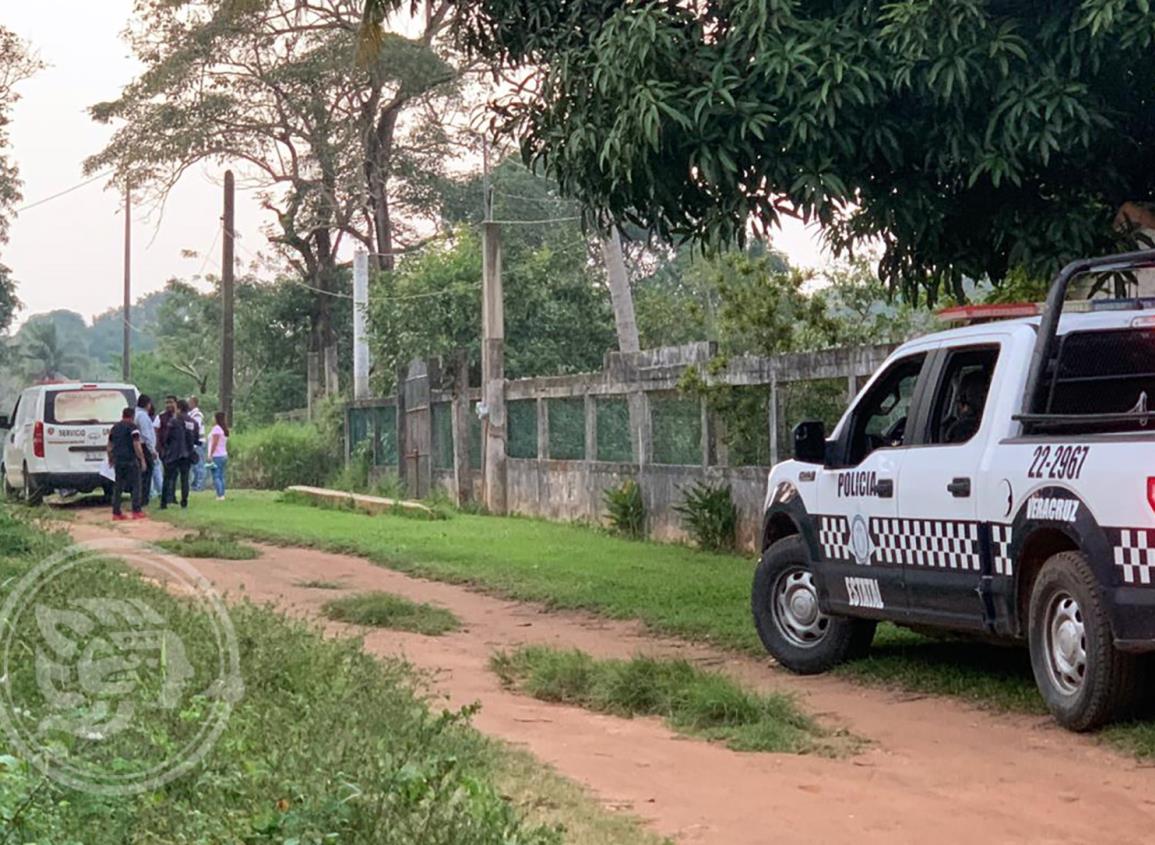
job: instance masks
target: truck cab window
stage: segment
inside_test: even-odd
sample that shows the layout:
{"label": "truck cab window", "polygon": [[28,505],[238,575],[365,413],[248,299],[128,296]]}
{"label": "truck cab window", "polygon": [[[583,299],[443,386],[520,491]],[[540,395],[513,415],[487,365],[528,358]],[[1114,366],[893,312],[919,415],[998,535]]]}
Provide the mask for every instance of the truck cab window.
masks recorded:
{"label": "truck cab window", "polygon": [[848,465],[857,465],[877,448],[902,446],[905,440],[907,423],[916,386],[925,361],[925,355],[919,354],[895,362],[873,385],[859,403],[852,417]]}
{"label": "truck cab window", "polygon": [[962,444],[972,439],[980,427],[988,396],[991,380],[998,357],[998,346],[959,350],[951,353],[943,372],[936,397],[930,424],[930,442],[942,444]]}

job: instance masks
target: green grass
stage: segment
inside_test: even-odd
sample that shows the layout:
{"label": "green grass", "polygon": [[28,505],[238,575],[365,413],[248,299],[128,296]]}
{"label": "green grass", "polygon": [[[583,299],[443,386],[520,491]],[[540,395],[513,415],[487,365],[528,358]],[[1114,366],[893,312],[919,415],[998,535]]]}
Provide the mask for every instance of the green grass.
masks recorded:
{"label": "green grass", "polygon": [[491,667],[506,685],[542,700],[564,703],[618,716],[659,716],[678,732],[722,742],[737,751],[841,753],[857,744],[853,739],[826,731],[799,709],[791,697],[781,694],[758,694],[748,691],[723,674],[701,670],[684,660],[640,656],[627,660],[597,660],[578,650],[562,650],[541,646],[526,646],[512,652],[498,652],[491,660]]}
{"label": "green grass", "polygon": [[[433,707],[419,674],[400,660],[374,660],[355,641],[326,639],[317,628],[244,601],[230,607],[245,688],[213,750],[188,774],[139,796],[106,797],[66,788],[42,776],[0,733],[0,842],[118,845],[129,839],[142,842],[349,843],[353,845],[392,845],[520,842],[532,845],[561,842],[554,825],[565,822],[567,841],[602,845],[611,829],[617,841],[641,844],[654,841],[631,818],[608,817],[589,796],[543,769],[536,777],[529,762],[477,733],[469,724],[472,709],[450,712]],[[40,685],[34,660],[10,661],[6,682],[17,720],[72,758],[92,761],[102,771],[128,773],[157,760],[153,755],[182,748],[204,726],[203,715],[219,706],[211,685],[218,659],[215,631],[200,604],[184,601],[111,560],[92,560],[73,567],[40,588],[34,608],[24,608],[10,620],[14,652],[32,655],[50,648],[38,620],[42,608],[70,609],[75,617],[90,599],[123,601],[125,607],[155,611],[169,636],[159,648],[162,671],[119,674],[110,704],[128,704],[131,728],[84,739],[43,719],[55,710]],[[68,537],[50,532],[17,509],[0,507],[0,584],[13,585],[39,561],[66,547]],[[96,615],[59,631],[69,637],[96,636],[101,656],[112,660],[121,640],[104,632],[129,627]],[[177,665],[176,641],[192,675],[177,707],[157,706],[170,668]],[[54,680],[54,693],[83,694],[84,679],[67,672]],[[149,657],[149,639],[132,640],[128,659]],[[63,717],[81,718],[85,705],[70,703]],[[522,808],[534,808],[532,821],[522,821]]]}
{"label": "green grass", "polygon": [[460,627],[460,620],[447,609],[424,603],[417,603],[400,596],[384,592],[372,592],[346,596],[330,601],[323,606],[323,612],[331,619],[347,623],[394,629],[435,636],[456,630]]}
{"label": "green grass", "polygon": [[239,542],[234,538],[211,533],[202,530],[177,539],[157,541],[156,545],[174,554],[190,558],[204,558],[226,560],[251,560],[259,557],[259,551],[250,545]]}
{"label": "green grass", "polygon": [[[281,544],[309,546],[358,555],[387,567],[435,579],[476,586],[512,598],[540,602],[550,607],[587,610],[610,618],[639,619],[655,630],[753,655],[765,654],[753,628],[748,603],[754,558],[700,552],[685,547],[625,540],[584,527],[520,518],[501,518],[463,514],[435,523],[314,508],[277,501],[274,493],[241,491],[226,509],[193,509],[170,516],[173,521]],[[922,694],[948,694],[990,709],[1041,714],[1046,711],[1035,687],[1025,650],[956,639],[933,639],[885,624],[880,627],[869,657],[839,668],[837,673],[860,682]],[[1109,729],[1103,737],[1128,752],[1155,759],[1155,723],[1143,722]]]}

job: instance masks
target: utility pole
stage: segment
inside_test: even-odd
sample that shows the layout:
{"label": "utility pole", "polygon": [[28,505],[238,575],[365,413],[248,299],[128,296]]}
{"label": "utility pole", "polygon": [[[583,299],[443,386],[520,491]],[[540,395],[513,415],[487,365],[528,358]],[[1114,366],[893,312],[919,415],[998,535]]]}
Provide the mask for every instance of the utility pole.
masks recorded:
{"label": "utility pole", "polygon": [[124,382],[129,382],[131,378],[131,362],[130,358],[131,344],[131,194],[130,183],[126,179],[124,206],[125,217],[124,224],[124,266],[123,299],[122,377]]}
{"label": "utility pole", "polygon": [[368,280],[369,256],[364,250],[357,250],[354,255],[353,264],[353,323],[354,345],[353,353],[354,375],[354,400],[369,399],[369,384],[370,362],[367,335]]}
{"label": "utility pole", "polygon": [[234,173],[230,170],[225,172],[222,248],[222,270],[221,291],[222,299],[219,406],[229,424],[233,422],[234,346],[234,319],[235,191]]}
{"label": "utility pole", "polygon": [[504,322],[503,289],[501,274],[501,236],[500,225],[492,221],[492,195],[487,191],[485,221],[483,225],[483,332],[482,355],[482,397],[486,407],[483,452],[483,478],[484,504],[491,513],[502,514],[507,513],[506,418],[504,387]]}

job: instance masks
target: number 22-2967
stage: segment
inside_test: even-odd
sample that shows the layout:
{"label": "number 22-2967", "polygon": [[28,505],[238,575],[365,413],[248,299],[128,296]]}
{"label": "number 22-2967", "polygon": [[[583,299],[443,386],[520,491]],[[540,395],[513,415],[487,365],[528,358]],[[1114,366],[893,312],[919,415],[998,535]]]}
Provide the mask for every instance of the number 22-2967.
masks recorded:
{"label": "number 22-2967", "polygon": [[1034,450],[1033,459],[1028,472],[1028,478],[1069,479],[1078,479],[1090,451],[1088,446],[1060,446],[1042,445]]}

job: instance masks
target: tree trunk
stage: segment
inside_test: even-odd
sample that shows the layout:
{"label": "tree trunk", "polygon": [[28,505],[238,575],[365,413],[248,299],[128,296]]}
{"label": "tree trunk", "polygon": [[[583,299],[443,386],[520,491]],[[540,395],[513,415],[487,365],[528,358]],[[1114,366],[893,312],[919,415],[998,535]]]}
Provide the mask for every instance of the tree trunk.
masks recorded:
{"label": "tree trunk", "polygon": [[398,108],[390,107],[382,113],[369,139],[366,165],[369,199],[372,212],[377,256],[373,256],[377,269],[390,270],[394,268],[394,247],[388,187],[398,112]]}
{"label": "tree trunk", "polygon": [[631,289],[626,269],[619,230],[615,227],[602,239],[601,245],[611,297],[620,351],[624,353],[631,353],[640,351],[640,344]]}

